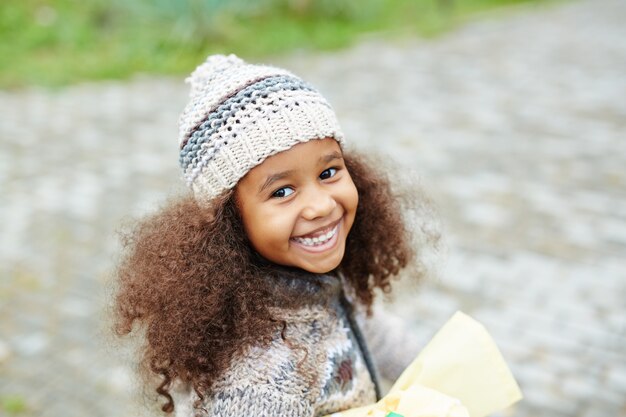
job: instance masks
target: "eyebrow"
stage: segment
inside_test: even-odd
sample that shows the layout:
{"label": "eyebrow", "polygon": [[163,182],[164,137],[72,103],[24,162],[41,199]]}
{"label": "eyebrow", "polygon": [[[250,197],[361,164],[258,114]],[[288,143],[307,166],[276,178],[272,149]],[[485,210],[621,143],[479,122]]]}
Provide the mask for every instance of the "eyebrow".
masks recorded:
{"label": "eyebrow", "polygon": [[259,190],[259,194],[261,193],[273,183],[280,180],[285,178],[291,175],[296,171],[292,170],[286,170],[288,171],[284,171],[270,175],[266,180]]}
{"label": "eyebrow", "polygon": [[336,151],[333,151],[333,152],[326,155],[320,157],[318,161],[318,163],[327,163],[335,159],[343,159],[343,157],[341,153]]}
{"label": "eyebrow", "polygon": [[[272,184],[291,175],[296,171],[293,170],[288,170],[273,174],[268,177],[264,183],[260,188],[258,192],[260,194]],[[321,156],[318,161],[318,164],[324,164],[328,163],[333,160],[338,159],[343,159],[342,153],[334,151],[326,155]]]}

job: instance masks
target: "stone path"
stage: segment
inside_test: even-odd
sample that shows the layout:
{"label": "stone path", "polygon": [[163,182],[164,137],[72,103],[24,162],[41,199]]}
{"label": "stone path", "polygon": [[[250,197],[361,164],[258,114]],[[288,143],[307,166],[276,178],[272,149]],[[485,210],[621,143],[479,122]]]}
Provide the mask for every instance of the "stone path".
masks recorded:
{"label": "stone path", "polygon": [[[411,320],[424,342],[459,308],[483,322],[497,341],[527,397],[519,405],[498,415],[567,417],[626,416],[626,98],[626,2],[615,0],[586,0],[521,11],[478,22],[432,41],[365,41],[351,49],[335,53],[294,55],[273,63],[289,67],[321,89],[336,108],[348,137],[362,150],[383,151],[404,170],[416,172],[438,208],[447,241],[447,256],[436,279],[424,283],[417,293],[401,296],[391,308]],[[109,338],[105,311],[110,273],[116,260],[117,242],[114,230],[123,222],[154,209],[167,196],[179,191],[176,145],[176,118],[186,99],[187,89],[179,79],[139,78],[131,82],[78,85],[55,92],[32,90],[0,93],[0,402],[0,415],[23,408],[16,416],[123,416],[143,413],[133,388],[131,355]]]}

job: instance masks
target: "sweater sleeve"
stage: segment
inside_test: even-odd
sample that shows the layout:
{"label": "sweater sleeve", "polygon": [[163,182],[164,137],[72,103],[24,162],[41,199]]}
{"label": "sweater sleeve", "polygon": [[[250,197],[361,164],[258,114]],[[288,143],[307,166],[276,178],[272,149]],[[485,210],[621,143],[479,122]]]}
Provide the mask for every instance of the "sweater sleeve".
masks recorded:
{"label": "sweater sleeve", "polygon": [[[205,399],[202,406],[207,410],[206,417],[247,417],[251,416],[266,417],[314,417],[314,408],[307,400],[304,395],[300,397],[290,393],[286,393],[268,384],[252,385],[237,387],[228,387],[220,390],[212,396]],[[179,390],[175,395],[175,417],[192,417],[196,415],[192,404],[198,397],[189,391],[183,392]]]}
{"label": "sweater sleeve", "polygon": [[422,341],[408,323],[402,318],[384,310],[379,306],[375,306],[372,318],[366,318],[364,313],[358,315],[357,319],[361,327],[370,351],[382,377],[391,381],[395,381],[409,364],[415,359],[422,347]]}

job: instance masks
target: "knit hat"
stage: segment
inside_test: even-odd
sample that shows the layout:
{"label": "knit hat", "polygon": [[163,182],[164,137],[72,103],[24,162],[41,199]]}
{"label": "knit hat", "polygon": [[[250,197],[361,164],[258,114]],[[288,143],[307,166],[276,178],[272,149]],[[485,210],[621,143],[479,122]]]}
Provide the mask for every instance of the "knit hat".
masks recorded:
{"label": "knit hat", "polygon": [[185,80],[191,85],[190,100],[179,119],[180,162],[185,180],[192,189],[197,200],[208,201],[225,191],[234,187],[243,176],[270,156],[312,139],[334,138],[343,145],[343,135],[332,107],[318,91],[295,75],[283,69],[269,66],[248,64],[234,55],[212,55]]}

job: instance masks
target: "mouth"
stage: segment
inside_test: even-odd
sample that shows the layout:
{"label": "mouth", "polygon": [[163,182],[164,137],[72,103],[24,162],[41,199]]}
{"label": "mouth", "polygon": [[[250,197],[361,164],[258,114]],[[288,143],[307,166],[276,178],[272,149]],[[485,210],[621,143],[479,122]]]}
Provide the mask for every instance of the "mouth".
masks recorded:
{"label": "mouth", "polygon": [[328,226],[309,234],[291,238],[290,240],[299,247],[310,252],[321,252],[333,248],[338,240],[338,236],[341,223],[341,219]]}

